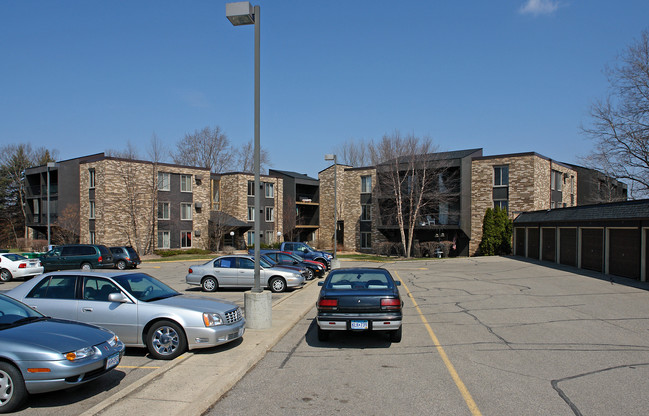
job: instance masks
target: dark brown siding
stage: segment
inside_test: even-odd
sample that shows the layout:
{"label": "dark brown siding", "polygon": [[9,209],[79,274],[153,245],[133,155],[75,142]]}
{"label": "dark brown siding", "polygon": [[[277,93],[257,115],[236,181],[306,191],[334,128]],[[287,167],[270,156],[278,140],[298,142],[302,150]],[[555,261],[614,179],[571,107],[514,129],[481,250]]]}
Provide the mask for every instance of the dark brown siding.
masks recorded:
{"label": "dark brown siding", "polygon": [[640,280],[640,229],[609,229],[609,274]]}
{"label": "dark brown siding", "polygon": [[581,241],[582,245],[581,256],[581,268],[601,272],[602,272],[603,258],[603,229],[582,229],[582,236]]}

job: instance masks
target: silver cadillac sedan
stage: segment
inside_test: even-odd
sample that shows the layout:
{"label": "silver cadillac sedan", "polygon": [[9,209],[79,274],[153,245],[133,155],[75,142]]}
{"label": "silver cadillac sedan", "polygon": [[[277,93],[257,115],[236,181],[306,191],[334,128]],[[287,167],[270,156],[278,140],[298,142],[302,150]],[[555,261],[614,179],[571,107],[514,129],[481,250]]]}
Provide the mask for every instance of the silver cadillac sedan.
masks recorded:
{"label": "silver cadillac sedan", "polygon": [[97,325],[112,331],[128,346],[147,347],[152,358],[161,359],[174,359],[186,350],[211,347],[235,340],[243,336],[245,323],[241,309],[234,303],[217,299],[188,295],[178,292],[148,274],[137,272],[86,272],[78,270],[47,273],[34,278],[5,293],[36,309],[45,315]]}
{"label": "silver cadillac sedan", "polygon": [[[230,255],[216,258],[203,264],[190,266],[185,282],[190,285],[200,285],[204,291],[214,292],[220,287],[233,287],[250,288],[254,286],[254,257],[247,255]],[[272,265],[261,256],[260,261],[260,278],[262,287],[267,287],[274,293],[285,291],[289,288],[300,288],[305,284],[307,270],[294,267],[284,267],[277,265]]]}

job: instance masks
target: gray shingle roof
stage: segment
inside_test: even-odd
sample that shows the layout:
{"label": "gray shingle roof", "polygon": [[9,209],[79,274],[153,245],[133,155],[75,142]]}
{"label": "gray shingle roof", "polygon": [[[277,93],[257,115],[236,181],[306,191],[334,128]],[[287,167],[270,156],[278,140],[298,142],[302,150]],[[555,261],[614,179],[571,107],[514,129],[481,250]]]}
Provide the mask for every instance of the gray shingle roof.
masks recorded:
{"label": "gray shingle roof", "polygon": [[522,213],[514,220],[514,224],[538,223],[543,222],[566,222],[619,220],[640,219],[649,219],[649,199],[641,200],[627,201],[603,204],[579,206],[575,207],[536,211]]}

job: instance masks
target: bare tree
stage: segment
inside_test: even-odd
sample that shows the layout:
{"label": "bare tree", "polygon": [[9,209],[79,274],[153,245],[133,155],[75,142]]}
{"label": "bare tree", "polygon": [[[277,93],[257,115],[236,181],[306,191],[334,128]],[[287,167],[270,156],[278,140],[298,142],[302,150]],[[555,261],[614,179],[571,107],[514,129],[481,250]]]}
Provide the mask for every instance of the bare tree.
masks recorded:
{"label": "bare tree", "polygon": [[78,242],[80,229],[79,216],[79,206],[76,204],[72,204],[63,209],[59,214],[54,224],[53,241],[57,244],[73,244]]}
{"label": "bare tree", "polygon": [[283,236],[286,241],[297,241],[299,234],[298,230],[296,226],[298,221],[297,214],[296,204],[295,200],[291,200],[290,198],[285,198],[283,205]]}
{"label": "bare tree", "polygon": [[350,139],[335,148],[334,152],[337,156],[337,162],[355,167],[362,167],[369,166],[372,162],[369,149],[371,145],[371,141]]}
{"label": "bare tree", "polygon": [[589,166],[630,184],[630,193],[633,198],[649,195],[649,31],[643,31],[640,40],[635,42],[619,56],[617,66],[607,69],[610,91],[608,97],[594,103],[591,109],[592,124],[581,129],[594,141],[595,148],[588,158]]}
{"label": "bare tree", "polygon": [[210,214],[209,229],[209,233],[212,249],[217,252],[221,249],[220,245],[222,240],[225,235],[238,228],[232,224],[233,217],[221,211],[215,211]]}
{"label": "bare tree", "polygon": [[448,199],[454,187],[452,183],[455,179],[449,174],[447,162],[434,153],[437,149],[429,138],[421,139],[413,135],[402,136],[398,131],[369,146],[371,157],[376,168],[378,185],[375,187],[381,211],[380,216],[386,222],[395,221],[398,227],[405,255],[410,258],[416,226],[421,224],[423,214],[432,206],[441,207]]}
{"label": "bare tree", "polygon": [[229,138],[221,131],[219,126],[212,128],[206,127],[201,130],[197,130],[192,134],[187,134],[176,144],[176,151],[171,155],[174,162],[178,164],[208,168],[213,172],[218,173],[226,171],[229,168],[232,155]]}
{"label": "bare tree", "polygon": [[[236,161],[236,165],[232,166],[235,170],[248,173],[254,173],[254,144],[252,139],[233,151]],[[264,174],[268,171],[266,167],[270,165],[270,157],[268,151],[262,147],[260,150],[260,173]]]}

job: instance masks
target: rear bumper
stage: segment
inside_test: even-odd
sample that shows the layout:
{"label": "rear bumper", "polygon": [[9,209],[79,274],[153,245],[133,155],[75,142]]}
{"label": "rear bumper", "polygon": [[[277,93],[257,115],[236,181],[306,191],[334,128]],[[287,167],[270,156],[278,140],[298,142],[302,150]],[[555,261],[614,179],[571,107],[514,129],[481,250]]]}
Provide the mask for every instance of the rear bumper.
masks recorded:
{"label": "rear bumper", "polygon": [[367,331],[398,330],[402,324],[402,315],[368,314],[360,314],[356,315],[348,314],[319,314],[316,319],[319,328],[323,330],[340,331],[356,331],[356,329],[351,328],[351,321],[367,321],[368,325],[367,329],[362,329],[357,331]]}

